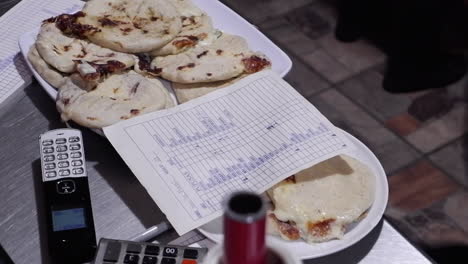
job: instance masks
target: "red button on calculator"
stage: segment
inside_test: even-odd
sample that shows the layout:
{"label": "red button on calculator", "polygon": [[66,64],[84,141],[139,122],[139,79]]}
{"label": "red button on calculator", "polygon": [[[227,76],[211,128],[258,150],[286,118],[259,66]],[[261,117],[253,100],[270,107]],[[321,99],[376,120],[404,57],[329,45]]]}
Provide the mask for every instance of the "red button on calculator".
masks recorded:
{"label": "red button on calculator", "polygon": [[195,260],[184,259],[181,264],[197,264],[197,261]]}

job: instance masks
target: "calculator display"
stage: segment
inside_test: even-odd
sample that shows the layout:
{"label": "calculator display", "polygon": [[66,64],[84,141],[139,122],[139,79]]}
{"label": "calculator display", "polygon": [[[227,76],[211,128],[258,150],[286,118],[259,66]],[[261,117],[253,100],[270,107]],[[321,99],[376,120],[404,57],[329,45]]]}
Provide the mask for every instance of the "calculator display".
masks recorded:
{"label": "calculator display", "polygon": [[52,210],[53,231],[60,231],[84,228],[86,227],[84,208],[72,208],[74,209],[58,210]]}

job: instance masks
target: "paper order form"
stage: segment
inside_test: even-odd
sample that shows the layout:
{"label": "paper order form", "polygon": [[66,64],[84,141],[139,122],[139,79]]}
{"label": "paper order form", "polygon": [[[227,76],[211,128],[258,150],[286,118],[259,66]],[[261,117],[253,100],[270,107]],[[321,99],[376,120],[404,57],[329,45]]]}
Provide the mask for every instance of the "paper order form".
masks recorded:
{"label": "paper order form", "polygon": [[224,198],[233,191],[248,190],[261,193],[288,177],[315,164],[339,154],[354,145],[312,105],[291,86],[272,71],[263,71],[244,78],[231,86],[216,91],[170,109],[155,112],[127,120],[105,128],[103,132],[169,220],[179,234],[183,234],[208,222],[222,215],[222,203]]}

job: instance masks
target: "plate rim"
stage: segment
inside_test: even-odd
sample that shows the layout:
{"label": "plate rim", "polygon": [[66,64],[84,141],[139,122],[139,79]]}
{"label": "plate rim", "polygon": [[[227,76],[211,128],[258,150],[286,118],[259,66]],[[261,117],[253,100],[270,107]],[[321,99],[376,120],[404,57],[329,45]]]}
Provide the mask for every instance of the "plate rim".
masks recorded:
{"label": "plate rim", "polygon": [[[388,203],[389,188],[388,185],[388,178],[382,165],[373,152],[361,141],[349,133],[339,128],[337,129],[346,135],[356,146],[356,150],[367,156],[369,160],[374,161],[373,168],[378,170],[376,174],[375,191],[379,190],[381,193],[375,193],[374,203],[371,207],[376,216],[372,218],[365,219],[365,230],[353,235],[352,237],[347,239],[346,234],[343,239],[331,241],[338,241],[339,244],[335,247],[331,248],[321,249],[321,253],[314,253],[309,255],[303,254],[299,256],[302,260],[318,258],[336,253],[352,246],[363,239],[365,237],[376,227],[383,217]],[[204,230],[203,226],[196,229],[215,243],[219,243],[220,238],[216,239],[215,238],[223,235],[214,234]],[[269,239],[273,239],[277,242],[291,243],[287,241],[272,235],[268,235]],[[308,246],[314,247],[315,246],[326,247],[326,242]],[[380,177],[380,186],[376,185]],[[303,243],[307,245],[307,242],[301,241]]]}

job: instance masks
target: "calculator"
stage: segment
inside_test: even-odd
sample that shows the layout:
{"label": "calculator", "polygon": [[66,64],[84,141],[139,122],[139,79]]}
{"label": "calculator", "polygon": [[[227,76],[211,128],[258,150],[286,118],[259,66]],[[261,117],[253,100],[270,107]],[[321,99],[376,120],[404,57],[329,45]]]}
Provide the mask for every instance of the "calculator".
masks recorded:
{"label": "calculator", "polygon": [[101,238],[98,247],[95,259],[92,263],[95,264],[122,264],[120,263],[129,264],[202,264],[202,261],[208,250],[207,248],[200,248],[181,246],[156,244],[152,243],[139,242]]}

